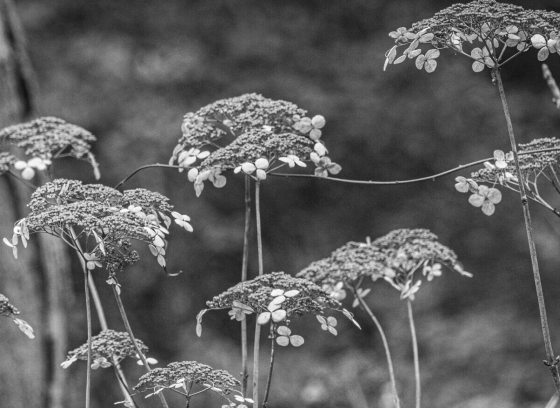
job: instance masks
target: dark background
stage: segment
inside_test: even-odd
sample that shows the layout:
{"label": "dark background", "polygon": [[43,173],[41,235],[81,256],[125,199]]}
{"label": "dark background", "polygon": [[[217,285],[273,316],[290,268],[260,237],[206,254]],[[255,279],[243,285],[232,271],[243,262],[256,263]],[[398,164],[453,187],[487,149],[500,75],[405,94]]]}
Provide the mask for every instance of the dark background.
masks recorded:
{"label": "dark background", "polygon": [[[55,115],[87,128],[99,138],[94,150],[101,164],[103,184],[113,185],[140,165],[167,161],[179,137],[182,115],[218,99],[255,91],[271,98],[285,99],[327,119],[324,137],[333,159],[343,166],[343,178],[387,180],[424,176],[491,155],[494,149],[508,150],[505,124],[497,92],[487,72],[473,74],[468,60],[443,52],[437,71],[429,75],[408,63],[382,71],[385,51],[393,44],[387,32],[431,15],[451,1],[360,0],[252,1],[231,0],[171,1],[137,1],[28,0],[16,2],[26,30],[31,58],[39,79],[41,114]],[[545,358],[520,203],[515,194],[507,191],[494,216],[486,217],[453,188],[455,174],[433,182],[396,186],[355,186],[310,179],[269,179],[263,186],[262,206],[265,270],[294,273],[348,241],[375,238],[395,228],[428,227],[457,252],[473,280],[449,272],[421,290],[415,302],[418,329],[425,408],[542,407],[553,391],[552,381],[541,360]],[[143,186],[168,195],[179,211],[191,215],[195,231],[192,235],[175,229],[170,240],[168,263],[172,271],[184,270],[179,277],[167,278],[150,255],[122,276],[124,296],[137,336],[145,341],[162,364],[179,360],[194,360],[239,372],[238,327],[224,312],[207,315],[202,340],[194,336],[195,315],[207,299],[239,281],[243,225],[243,178],[230,176],[224,189],[207,188],[199,199],[184,175],[171,170],[149,169],[131,180],[127,187]],[[343,321],[335,339],[310,320],[295,324],[307,340],[303,348],[280,350],[272,393],[272,407],[388,407],[387,371],[379,336],[361,313],[362,332]],[[509,63],[503,74],[519,142],[558,135],[560,113],[553,105],[533,51]],[[368,300],[386,327],[396,362],[397,375],[405,406],[411,406],[413,395],[413,373],[405,304],[389,285],[378,284]],[[560,349],[559,219],[532,204],[553,340]],[[121,398],[109,372],[94,372],[94,406],[108,406]],[[73,296],[71,346],[77,346],[86,340],[80,276],[78,272]],[[88,166],[69,161],[57,165],[57,174],[94,182]],[[109,310],[111,327],[123,329],[101,271],[96,277]],[[82,399],[84,365],[74,365],[68,392]],[[556,1],[515,1],[524,7],[559,9]],[[219,400],[200,398],[193,406],[220,406]],[[251,246],[250,275],[256,275],[255,245]],[[558,55],[548,61],[552,71],[560,78]],[[142,371],[131,366],[132,378]]]}

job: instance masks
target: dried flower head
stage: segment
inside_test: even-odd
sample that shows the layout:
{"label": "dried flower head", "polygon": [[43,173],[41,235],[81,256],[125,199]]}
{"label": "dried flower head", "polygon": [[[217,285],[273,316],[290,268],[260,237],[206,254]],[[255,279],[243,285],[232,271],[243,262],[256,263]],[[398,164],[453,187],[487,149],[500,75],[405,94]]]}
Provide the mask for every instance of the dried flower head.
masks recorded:
{"label": "dried flower head", "polygon": [[[377,248],[382,258],[382,262],[385,266],[383,274],[384,279],[401,292],[401,298],[413,299],[421,284],[423,275],[429,281],[440,275],[441,265],[454,270],[464,276],[473,276],[466,272],[458,261],[457,256],[454,251],[439,242],[438,237],[427,229],[397,229],[373,241],[372,245]],[[421,272],[422,276],[418,278]]]}
{"label": "dried flower head", "polygon": [[4,295],[0,293],[0,316],[4,316],[10,318],[23,333],[28,337],[32,339],[35,337],[33,329],[25,320],[17,318],[16,315],[20,315],[20,312],[14,305],[10,303],[8,298]]}
{"label": "dried flower head", "polygon": [[341,312],[357,325],[348,311],[342,308],[340,303],[317,285],[309,280],[295,277],[282,272],[272,272],[247,281],[241,282],[207,302],[207,309],[203,309],[197,316],[197,335],[201,335],[201,329],[202,316],[209,310],[217,310],[230,309],[230,315],[237,320],[242,320],[245,316],[253,313],[257,314],[257,323],[262,325],[270,323],[274,325],[288,326],[293,318],[308,314],[323,316],[329,309]]}
{"label": "dried flower head", "polygon": [[99,178],[99,167],[91,151],[91,145],[96,139],[91,133],[82,128],[55,117],[42,117],[32,121],[7,127],[0,131],[0,143],[16,146],[16,147],[22,149],[27,158],[13,161],[14,168],[22,172],[22,177],[26,179],[33,178],[36,170],[45,170],[54,158],[71,157],[87,161],[92,165],[96,178]]}
{"label": "dried flower head", "polygon": [[196,391],[192,389],[193,394],[207,390],[217,393],[235,406],[240,402],[252,403],[252,400],[244,398],[239,390],[240,382],[225,370],[218,370],[204,364],[194,361],[183,361],[179,362],[173,362],[162,368],[157,368],[141,376],[137,385],[134,386],[134,390],[139,392],[152,391],[146,397],[152,396],[160,393],[165,389],[187,389],[195,385],[202,387],[202,391]]}
{"label": "dried flower head", "polygon": [[122,193],[112,188],[98,184],[84,184],[75,180],[57,179],[40,187],[33,193],[29,204],[30,214],[16,223],[11,241],[4,239],[5,243],[13,248],[16,256],[19,242],[26,246],[31,233],[43,232],[59,237],[74,248],[74,239],[83,241],[80,252],[88,269],[92,270],[105,265],[111,274],[138,260],[136,252],[131,248],[130,240],[137,240],[146,243],[160,265],[165,269],[166,241],[172,219],[183,228],[190,232],[192,228],[189,217],[173,210],[166,197],[158,193],[143,189],[126,190]]}
{"label": "dried flower head", "polygon": [[[93,369],[109,367],[120,362],[128,357],[138,360],[139,358],[135,347],[128,333],[124,332],[118,332],[110,329],[102,331],[91,339],[91,344],[92,352],[91,356]],[[88,361],[88,342],[69,352],[66,359],[61,365],[64,369],[68,367],[78,360]],[[141,340],[136,338],[136,344],[143,354],[147,354],[148,348]]]}
{"label": "dried flower head", "polygon": [[[462,193],[470,193],[469,202],[473,205],[481,208],[484,214],[489,215],[494,213],[495,207],[501,200],[501,193],[496,186],[502,186],[519,193],[519,181],[517,176],[512,152],[505,153],[500,150],[495,150],[493,161],[486,161],[483,167],[472,173],[470,178],[460,176],[456,177],[455,189]],[[545,179],[547,183],[551,182],[556,188],[560,188],[558,180],[558,173],[560,161],[560,139],[554,138],[539,138],[525,144],[519,144],[518,152],[519,164],[522,176],[526,183],[526,188],[529,198],[552,209],[540,195],[537,187],[540,180]]]}
{"label": "dried flower head", "polygon": [[[525,9],[519,6],[498,2],[494,0],[476,0],[471,2],[455,4],[438,12],[432,17],[412,24],[411,28],[400,27],[388,35],[395,40],[395,45],[387,52],[385,66],[401,63],[407,59],[414,59],[417,69],[424,69],[429,73],[435,71],[441,49],[448,49],[472,59],[472,69],[477,73],[487,68],[498,69],[516,56],[533,48],[538,50],[537,56],[540,62],[546,60],[551,53],[560,53],[560,14],[552,11]],[[401,50],[401,55],[397,56]]]}
{"label": "dried flower head", "polygon": [[359,297],[364,297],[370,291],[360,287],[366,277],[374,281],[381,277],[401,292],[401,297],[413,299],[414,293],[418,290],[422,278],[413,283],[416,272],[421,271],[428,281],[441,274],[441,265],[447,266],[466,276],[471,276],[462,269],[455,253],[450,249],[439,242],[436,235],[425,229],[398,229],[371,242],[368,238],[366,242],[350,242],[334,251],[330,257],[314,262],[300,272],[297,276],[310,280],[319,285],[335,299],[343,300],[346,296],[345,288],[351,288]]}
{"label": "dried flower head", "polygon": [[201,194],[205,181],[209,181],[216,187],[221,188],[227,183],[223,172],[233,169],[235,173],[244,173],[258,180],[265,180],[267,174],[283,166],[294,167],[307,167],[306,161],[316,165],[316,174],[326,177],[330,174],[336,174],[342,169],[339,165],[331,162],[326,149],[320,139],[326,122],[323,116],[317,115],[312,118],[306,117],[306,111],[287,101],[269,99],[257,94],[247,94],[237,97],[220,100],[204,107],[194,113],[186,113],[182,126],[183,135],[173,152],[170,163],[180,166],[180,171],[189,168],[188,177],[194,184],[197,195]]}

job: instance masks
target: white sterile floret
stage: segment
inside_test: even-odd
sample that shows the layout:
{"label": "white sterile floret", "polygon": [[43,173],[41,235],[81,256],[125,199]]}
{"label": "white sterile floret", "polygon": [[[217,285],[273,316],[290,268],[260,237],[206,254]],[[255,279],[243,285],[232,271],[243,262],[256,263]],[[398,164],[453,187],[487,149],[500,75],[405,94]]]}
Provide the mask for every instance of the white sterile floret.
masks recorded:
{"label": "white sterile floret", "polygon": [[280,157],[279,160],[287,164],[291,168],[295,167],[296,165],[302,167],[306,167],[307,165],[296,156],[294,155],[288,155],[285,157]]}

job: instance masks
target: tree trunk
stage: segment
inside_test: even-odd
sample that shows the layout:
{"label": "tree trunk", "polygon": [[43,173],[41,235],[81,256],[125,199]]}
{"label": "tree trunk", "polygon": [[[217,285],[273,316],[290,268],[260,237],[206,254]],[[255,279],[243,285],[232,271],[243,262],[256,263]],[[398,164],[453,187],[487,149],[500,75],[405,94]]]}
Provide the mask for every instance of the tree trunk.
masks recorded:
{"label": "tree trunk", "polygon": [[[62,408],[64,400],[65,372],[60,366],[67,352],[67,319],[66,307],[68,303],[70,267],[69,257],[62,243],[51,237],[40,236],[32,239],[27,249],[20,248],[18,260],[14,260],[9,249],[4,246],[0,251],[0,290],[21,310],[23,318],[35,328],[36,340],[29,340],[16,329],[4,326],[8,322],[0,321],[0,387],[1,405],[12,408],[44,407],[49,408]],[[35,110],[33,73],[26,54],[24,36],[12,0],[0,0],[0,128],[29,118]],[[0,182],[0,237],[10,237],[14,221],[26,215],[26,205],[31,191],[13,179],[3,178]],[[41,184],[47,180],[40,179]]]}

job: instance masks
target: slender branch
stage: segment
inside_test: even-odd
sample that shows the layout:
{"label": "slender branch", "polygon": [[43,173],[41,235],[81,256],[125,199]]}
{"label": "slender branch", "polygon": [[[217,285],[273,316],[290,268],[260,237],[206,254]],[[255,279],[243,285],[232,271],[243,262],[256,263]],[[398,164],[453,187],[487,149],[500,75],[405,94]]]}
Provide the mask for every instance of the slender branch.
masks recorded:
{"label": "slender branch", "polygon": [[[253,400],[253,408],[258,408],[259,392],[258,393],[259,379],[259,361],[260,339],[260,335],[261,325],[257,323],[255,325],[253,353],[253,388],[252,392]],[[260,182],[258,179],[255,184],[255,209],[257,236],[258,264],[258,275],[260,276],[264,274],[263,259],[262,238],[260,208]]]}
{"label": "slender branch", "polygon": [[[151,370],[150,366],[145,356],[140,349],[138,345],[135,337],[132,331],[122,300],[115,284],[112,284],[111,287],[118,306],[119,312],[123,321],[124,326],[132,341],[133,345],[147,372],[150,372]],[[164,408],[168,408],[167,402],[163,393],[158,393],[161,403]]]}
{"label": "slender branch", "polygon": [[392,359],[387,339],[384,331],[379,321],[365,302],[357,293],[355,288],[351,287],[354,296],[358,301],[361,307],[368,315],[375,325],[381,337],[386,356],[387,362],[394,400],[395,406],[396,408],[400,408],[400,401],[398,395],[396,384],[395,376]]}
{"label": "slender branch", "polygon": [[[251,186],[249,177],[245,175],[245,220],[244,231],[243,254],[242,262],[241,281],[243,282],[247,280],[249,244],[249,236],[251,220]],[[243,319],[241,322],[241,358],[242,362],[241,373],[241,388],[242,394],[245,398],[247,389],[248,373],[247,361],[248,357],[247,319]]]}
{"label": "slender branch", "polygon": [[553,350],[543,291],[540,274],[537,254],[533,234],[533,229],[527,196],[523,179],[523,175],[520,168],[516,142],[512,122],[500,72],[497,68],[493,71],[493,77],[498,85],[498,89],[507,125],[508,134],[517,174],[519,182],[519,189],[529,249],[538,304],[543,338],[545,347],[546,357],[546,364],[549,366],[557,392],[560,392],[560,377],[557,365],[558,363]]}
{"label": "slender branch", "polygon": [[[89,272],[88,275],[88,281],[89,291],[94,304],[100,325],[102,330],[108,330],[108,326],[102,303],[93,278]],[[133,399],[130,392],[125,375],[119,362],[113,357],[113,366],[118,379],[122,394],[126,400],[132,402],[136,407],[136,404]],[[85,274],[87,270],[86,263],[83,255],[84,252],[77,236],[72,226],[68,227],[72,241],[69,245],[76,250],[79,256],[80,264]]]}
{"label": "slender branch", "polygon": [[150,164],[142,166],[133,171],[133,172],[120,181],[114,188],[117,189],[120,187],[142,170],[150,168],[173,168],[178,169],[183,167],[175,165],[164,164],[158,163],[154,163],[156,164]]}
{"label": "slender branch", "polygon": [[267,408],[268,399],[270,391],[272,376],[274,364],[275,350],[274,324],[270,323],[270,337],[271,341],[270,358],[268,375],[267,380],[263,402],[263,408]]}
{"label": "slender branch", "polygon": [[421,408],[421,384],[420,377],[419,358],[417,338],[416,333],[413,315],[412,303],[409,298],[407,301],[408,316],[412,341],[413,355],[414,362],[415,382],[415,408]]}
{"label": "slender branch", "polygon": [[88,283],[89,277],[89,272],[86,267],[84,270],[84,288],[86,308],[87,332],[87,341],[88,345],[87,360],[86,385],[86,395],[85,408],[90,408],[91,400],[91,375],[92,353],[92,334],[91,311],[91,307],[90,300]]}

